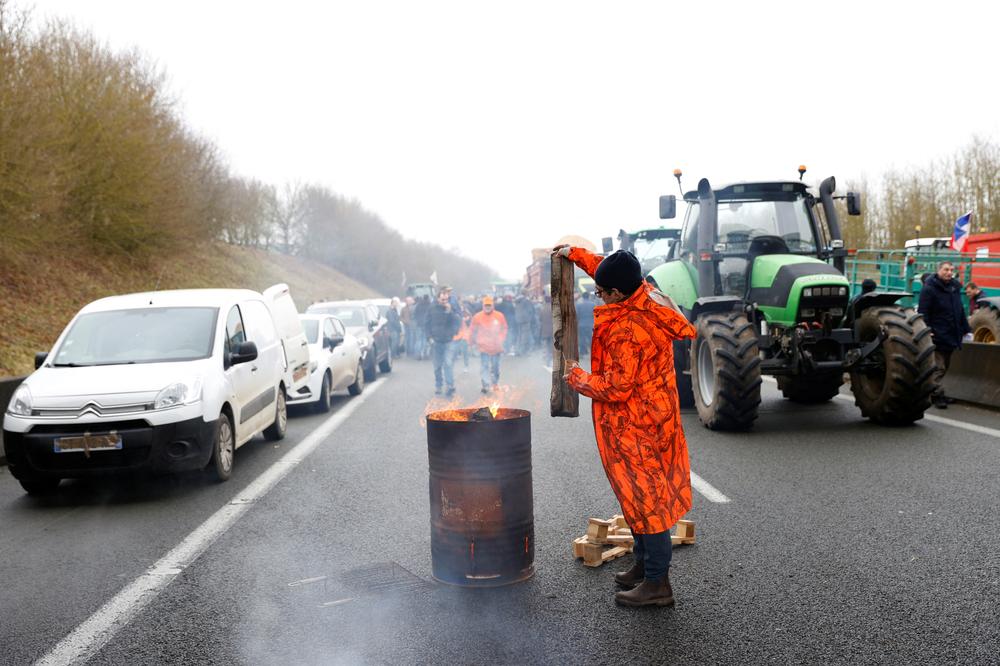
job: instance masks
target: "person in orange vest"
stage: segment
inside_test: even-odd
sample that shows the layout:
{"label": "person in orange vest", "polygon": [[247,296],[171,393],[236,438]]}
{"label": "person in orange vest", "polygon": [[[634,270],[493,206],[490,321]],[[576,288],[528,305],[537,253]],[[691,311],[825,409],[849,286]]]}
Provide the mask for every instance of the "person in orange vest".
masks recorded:
{"label": "person in orange vest", "polygon": [[674,307],[672,302],[643,279],[640,264],[633,254],[620,250],[604,258],[577,247],[559,246],[554,251],[569,259],[596,280],[595,295],[605,303],[594,308],[591,373],[586,372],[571,360],[565,378],[570,387],[591,399],[596,438],[602,464],[634,537],[635,564],[629,570],[615,575],[616,582],[630,590],[615,593],[616,602],[626,606],[671,605],[675,602],[668,575],[672,552],[669,530],[692,506],[688,451],[681,421],[673,358],[673,340],[695,337],[695,328]]}
{"label": "person in orange vest", "polygon": [[469,333],[469,342],[480,352],[481,368],[481,393],[486,394],[491,388],[495,391],[498,387],[500,369],[500,360],[503,354],[508,328],[507,321],[503,314],[494,309],[494,299],[487,295],[482,301],[483,309],[472,318]]}

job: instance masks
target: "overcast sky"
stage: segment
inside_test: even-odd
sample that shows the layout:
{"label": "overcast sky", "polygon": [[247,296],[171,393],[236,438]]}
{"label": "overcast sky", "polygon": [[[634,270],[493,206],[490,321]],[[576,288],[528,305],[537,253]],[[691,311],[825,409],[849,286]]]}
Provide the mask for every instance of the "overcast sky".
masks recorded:
{"label": "overcast sky", "polygon": [[795,177],[800,162],[810,167],[806,178],[875,176],[888,167],[926,164],[967,144],[973,134],[1000,138],[999,6],[991,2],[566,2],[307,2],[79,0],[34,1],[35,17],[65,17],[116,47],[137,47],[164,69],[189,125],[216,141],[237,173],[279,185],[289,181],[320,183],[361,202],[407,236],[437,242],[487,262],[507,277],[518,277],[530,260],[530,252],[572,232],[592,239],[657,224],[657,195],[677,192],[671,170],[682,167],[688,190],[704,175],[714,182]]}

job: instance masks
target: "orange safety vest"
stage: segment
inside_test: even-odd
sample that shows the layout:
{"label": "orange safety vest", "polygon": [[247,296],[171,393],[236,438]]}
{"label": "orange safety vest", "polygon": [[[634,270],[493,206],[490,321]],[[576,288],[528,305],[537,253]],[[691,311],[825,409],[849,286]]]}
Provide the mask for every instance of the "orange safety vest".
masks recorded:
{"label": "orange safety vest", "polygon": [[[666,305],[662,295],[645,282],[634,294],[620,303],[596,307],[591,361],[592,374],[577,367],[571,371],[568,384],[581,394],[591,398],[596,440],[603,466],[629,526],[637,534],[654,534],[668,531],[691,507],[690,466],[686,441],[681,423],[673,357],[673,340],[695,337],[695,330],[685,317]],[[602,258],[575,246],[568,257],[592,278]]]}

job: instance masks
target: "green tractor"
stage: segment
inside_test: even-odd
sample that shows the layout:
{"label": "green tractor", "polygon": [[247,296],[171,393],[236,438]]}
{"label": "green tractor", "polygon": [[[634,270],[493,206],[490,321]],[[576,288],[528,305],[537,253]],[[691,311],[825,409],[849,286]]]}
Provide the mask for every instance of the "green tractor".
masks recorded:
{"label": "green tractor", "polygon": [[[696,407],[701,421],[710,429],[745,430],[757,419],[763,375],[773,375],[785,398],[798,403],[819,403],[833,399],[849,372],[855,401],[863,416],[886,425],[909,424],[921,418],[930,403],[935,371],[931,331],[917,312],[896,304],[907,292],[874,291],[849,301],[849,282],[844,276],[845,252],[834,199],[845,198],[849,215],[860,215],[860,197],[854,193],[834,198],[835,181],[832,176],[821,183],[817,199],[801,181],[739,183],[714,191],[707,179],[700,180],[697,191],[684,194],[687,210],[679,242],[673,247],[668,261],[649,272],[647,280],[674,300],[698,331],[694,340],[675,343],[675,361],[681,405]],[[667,220],[676,216],[676,197],[660,197],[660,217]]]}

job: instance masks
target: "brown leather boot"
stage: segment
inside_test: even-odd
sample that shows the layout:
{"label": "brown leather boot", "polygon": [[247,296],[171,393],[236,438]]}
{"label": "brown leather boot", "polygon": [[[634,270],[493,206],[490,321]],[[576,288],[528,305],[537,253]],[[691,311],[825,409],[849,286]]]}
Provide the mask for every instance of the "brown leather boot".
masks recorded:
{"label": "brown leather boot", "polygon": [[661,581],[654,581],[645,579],[632,590],[615,593],[615,601],[622,605],[635,607],[652,605],[661,606],[669,606],[675,604],[668,574]]}
{"label": "brown leather boot", "polygon": [[644,578],[644,566],[642,562],[636,562],[629,570],[615,573],[614,579],[616,583],[626,588],[632,588],[639,584]]}

